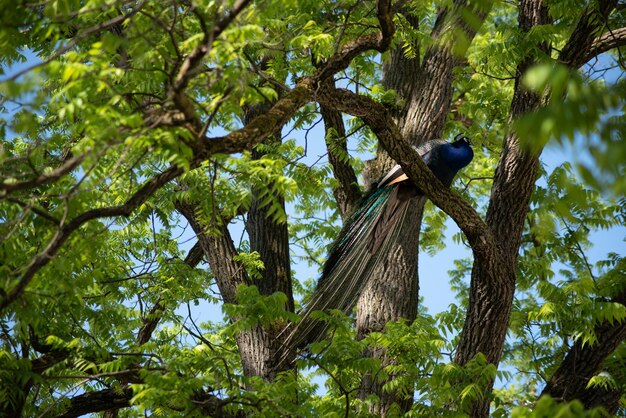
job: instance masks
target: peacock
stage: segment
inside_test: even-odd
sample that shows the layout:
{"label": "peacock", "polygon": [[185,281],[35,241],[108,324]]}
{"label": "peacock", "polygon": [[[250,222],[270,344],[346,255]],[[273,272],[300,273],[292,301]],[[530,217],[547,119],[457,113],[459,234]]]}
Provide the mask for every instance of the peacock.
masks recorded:
{"label": "peacock", "polygon": [[[396,165],[383,177],[377,185],[364,196],[354,213],[349,217],[332,247],[324,266],[315,291],[302,313],[301,320],[286,330],[287,335],[283,343],[283,357],[280,364],[296,349],[323,338],[327,324],[311,317],[312,312],[336,309],[348,313],[352,310],[377,263],[385,259],[403,224],[403,219],[407,213],[409,199],[424,195],[419,189],[407,176],[400,165]],[[445,186],[449,187],[458,171],[470,163],[474,155],[469,138],[458,134],[452,143],[442,140],[430,140],[415,149],[429,168]]]}

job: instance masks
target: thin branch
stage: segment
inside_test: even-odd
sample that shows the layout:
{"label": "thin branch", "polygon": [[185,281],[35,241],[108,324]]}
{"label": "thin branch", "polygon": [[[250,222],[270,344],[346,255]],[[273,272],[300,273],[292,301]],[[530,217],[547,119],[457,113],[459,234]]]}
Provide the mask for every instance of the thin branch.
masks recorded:
{"label": "thin branch", "polygon": [[[348,160],[347,137],[345,128],[341,113],[324,105],[320,105],[320,111],[324,120],[325,130],[325,140],[328,152],[328,159],[339,185],[333,190],[342,218],[346,219],[355,209],[361,197],[361,193],[358,184],[358,180],[353,168]],[[333,82],[329,80],[327,85],[331,88],[335,87]]]}
{"label": "thin branch", "polygon": [[172,87],[175,93],[179,93],[186,88],[193,74],[193,72],[200,64],[210,49],[212,43],[227,27],[237,16],[252,0],[238,0],[227,15],[213,26],[213,30],[209,32],[204,24],[204,20],[196,14],[202,26],[205,33],[203,40],[184,60],[173,83]]}
{"label": "thin branch", "polygon": [[74,232],[87,222],[95,219],[122,216],[128,216],[138,207],[142,204],[159,189],[164,185],[182,173],[183,169],[176,166],[171,167],[149,180],[138,190],[122,205],[102,208],[93,209],[83,213],[73,219],[59,230],[43,251],[38,254],[24,270],[16,285],[4,296],[0,302],[0,313],[19,297],[33,277],[39,270],[50,262],[62,246]]}
{"label": "thin branch", "polygon": [[[575,235],[575,232],[566,221],[563,216],[559,215],[559,217],[574,242],[574,244],[580,255],[583,263],[588,272],[591,279],[597,286],[597,281],[587,257],[584,250]],[[581,224],[581,227],[585,225]]]}
{"label": "thin branch", "polygon": [[39,176],[33,179],[20,182],[11,183],[4,181],[0,184],[0,199],[4,198],[9,193],[13,191],[27,189],[51,182],[59,179],[80,165],[85,158],[87,154],[82,154],[67,161],[55,169]]}
{"label": "thin branch", "polygon": [[33,203],[27,203],[13,197],[9,196],[10,197],[6,197],[7,201],[15,203],[23,208],[25,212],[29,211],[29,210],[38,215],[44,218],[52,223],[57,226],[60,226],[61,221],[48,213],[48,212],[35,207]]}
{"label": "thin branch", "polygon": [[346,43],[341,50],[328,60],[322,69],[318,73],[316,78],[319,80],[324,80],[347,68],[353,59],[360,54],[369,50],[375,50],[381,52],[385,51],[390,47],[395,30],[395,26],[393,22],[394,11],[389,0],[379,0],[377,7],[377,15],[380,27],[380,31],[362,36],[351,42]]}
{"label": "thin branch", "polygon": [[94,33],[97,33],[103,30],[123,24],[127,20],[139,12],[145,3],[145,1],[143,1],[138,4],[125,15],[121,15],[84,30],[79,33],[65,46],[60,48],[47,59],[24,69],[3,80],[0,80],[0,82],[14,81],[23,75],[37,68],[44,66],[57,59],[77,45],[79,41]]}

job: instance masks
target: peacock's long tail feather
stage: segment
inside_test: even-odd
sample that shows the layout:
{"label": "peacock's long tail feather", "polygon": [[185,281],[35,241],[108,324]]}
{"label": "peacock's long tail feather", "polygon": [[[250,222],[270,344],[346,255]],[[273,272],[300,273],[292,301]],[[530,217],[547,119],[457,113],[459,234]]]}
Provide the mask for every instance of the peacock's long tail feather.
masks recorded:
{"label": "peacock's long tail feather", "polygon": [[383,260],[397,236],[407,212],[409,199],[417,194],[417,189],[409,182],[403,182],[373,190],[363,199],[356,212],[349,218],[332,248],[315,291],[307,305],[299,322],[287,330],[288,334],[284,342],[284,358],[289,357],[297,349],[322,338],[326,329],[326,324],[310,317],[313,311],[327,311],[334,309],[349,313],[355,305],[361,292],[377,263]]}
{"label": "peacock's long tail feather", "polygon": [[[279,368],[292,358],[295,350],[322,337],[326,327],[324,323],[311,317],[312,312],[336,309],[348,313],[356,303],[361,292],[372,275],[373,270],[390,255],[392,244],[398,240],[406,218],[411,198],[422,194],[404,173],[400,165],[396,165],[383,178],[376,189],[364,198],[353,216],[347,221],[326,262],[316,290],[304,310],[301,320],[293,326],[285,330],[286,335],[281,358],[278,364]],[[464,136],[457,136],[452,144],[442,140],[429,141],[416,148],[418,154],[441,183],[449,187],[456,173],[474,158],[470,140]]]}

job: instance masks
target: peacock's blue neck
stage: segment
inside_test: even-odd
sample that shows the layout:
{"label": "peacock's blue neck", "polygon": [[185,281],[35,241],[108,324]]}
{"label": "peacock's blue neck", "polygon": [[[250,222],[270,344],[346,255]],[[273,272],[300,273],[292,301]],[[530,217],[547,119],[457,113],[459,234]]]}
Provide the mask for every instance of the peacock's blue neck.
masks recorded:
{"label": "peacock's blue neck", "polygon": [[448,144],[442,148],[442,158],[450,169],[456,173],[456,172],[470,163],[474,154],[472,149],[468,144],[463,142],[463,143]]}

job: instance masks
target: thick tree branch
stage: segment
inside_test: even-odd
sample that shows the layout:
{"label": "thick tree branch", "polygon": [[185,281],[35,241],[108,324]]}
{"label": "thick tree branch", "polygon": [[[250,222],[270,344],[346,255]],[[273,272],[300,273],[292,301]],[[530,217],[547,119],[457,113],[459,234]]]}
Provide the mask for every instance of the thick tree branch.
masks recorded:
{"label": "thick tree branch", "polygon": [[[57,418],[74,418],[93,413],[129,407],[133,394],[132,389],[126,387],[121,389],[104,389],[99,391],[87,392],[70,399],[70,404],[69,409],[62,414],[57,416]],[[224,407],[234,402],[232,399],[221,399],[210,393],[204,391],[200,391],[191,398],[191,401],[201,413],[202,415],[217,418],[242,417],[243,415],[236,412],[234,414],[224,410]]]}
{"label": "thick tree branch", "polygon": [[31,327],[29,327],[29,341],[32,348],[37,352],[44,355],[31,361],[31,370],[35,373],[40,374],[49,368],[60,362],[65,360],[71,354],[70,350],[65,348],[57,349],[50,345],[41,342],[39,338]]}
{"label": "thick tree branch", "polygon": [[544,389],[542,395],[549,395],[556,399],[560,399],[568,401],[579,399],[584,403],[586,408],[605,405],[597,404],[596,392],[595,388],[587,388],[589,379],[598,373],[604,360],[626,339],[626,322],[616,322],[612,324],[607,322],[599,325],[594,329],[597,340],[594,344],[584,343],[581,339],[577,340],[567,354],[565,358]]}
{"label": "thick tree branch", "polygon": [[[322,115],[325,127],[325,140],[328,153],[328,159],[333,171],[334,176],[339,184],[333,191],[342,218],[346,219],[355,209],[361,197],[361,193],[356,175],[352,166],[348,160],[348,154],[345,125],[343,121],[341,112],[324,105],[320,105],[320,111]],[[334,88],[334,83],[329,81],[331,87]]]}
{"label": "thick tree branch", "polygon": [[116,409],[129,407],[133,393],[131,389],[127,387],[119,390],[115,389],[106,389],[94,392],[87,392],[81,395],[76,396],[70,400],[70,407],[62,414],[57,418],[70,418],[79,417],[91,413],[99,412],[111,409]]}
{"label": "thick tree branch", "polygon": [[194,268],[204,260],[204,255],[201,244],[198,240],[194,245],[189,251],[185,258],[184,262],[191,267]]}
{"label": "thick tree branch", "polygon": [[626,46],[626,27],[622,27],[614,30],[611,30],[594,39],[591,45],[584,56],[579,60],[584,63],[588,62],[597,56],[618,47]]}
{"label": "thick tree branch", "polygon": [[[272,213],[271,205],[267,204],[266,197],[261,190],[266,187],[272,189],[272,183],[263,185],[261,189],[253,186],[251,202],[245,226],[249,238],[250,250],[258,252],[265,268],[260,272],[261,278],[254,283],[262,294],[269,295],[278,291],[288,296],[287,309],[293,311],[294,307],[289,250],[289,235],[287,222],[276,220]],[[272,102],[268,100],[255,106],[245,106],[244,111],[244,121],[248,122],[258,115],[266,112],[271,107]],[[263,143],[269,146],[276,146],[281,142],[283,125],[278,125]],[[285,207],[284,196],[274,192],[273,198],[275,205],[279,206],[284,213]],[[262,149],[252,148],[251,157],[256,160],[262,159],[266,154]]]}
{"label": "thick tree branch", "polygon": [[[262,295],[270,295],[276,292],[282,292],[287,298],[284,308],[290,312],[294,311],[288,224],[285,220],[277,220],[272,213],[272,206],[285,210],[285,200],[283,195],[276,193],[269,197],[274,201],[271,205],[267,203],[267,196],[262,192],[265,187],[272,189],[273,183],[259,187],[253,184],[251,201],[245,225],[249,240],[250,251],[257,252],[264,267],[259,273],[260,277],[256,278],[254,283]],[[237,338],[242,363],[246,376],[260,376],[268,380],[273,380],[278,372],[273,366],[278,356],[276,352],[280,349],[278,335],[284,324],[264,325],[258,324],[253,328],[240,333]],[[269,100],[254,106],[249,106],[244,109],[245,113],[244,120],[248,121],[258,114],[262,114],[272,105]],[[283,125],[279,125],[263,143],[269,147],[278,145],[282,136]],[[266,156],[263,149],[254,148],[251,153],[252,158],[257,160]]]}
{"label": "thick tree branch", "polygon": [[201,223],[197,216],[198,208],[194,204],[177,201],[174,206],[189,222],[197,236],[199,243],[203,250],[208,262],[210,268],[216,280],[221,295],[225,303],[236,303],[236,293],[237,287],[241,284],[249,284],[250,280],[247,276],[244,266],[234,260],[238,253],[235,247],[225,222],[217,220],[213,227],[217,230],[209,232],[207,229],[208,226]]}
{"label": "thick tree branch", "polygon": [[[617,4],[617,0],[602,0],[588,6],[581,16],[575,28],[559,56],[558,60],[573,68],[578,68],[594,56],[589,53],[593,48],[596,38],[607,25],[608,16]],[[597,8],[593,7],[597,4]]]}
{"label": "thick tree branch", "polygon": [[489,264],[497,263],[494,257],[498,252],[494,245],[494,241],[490,230],[477,212],[464,200],[457,194],[444,187],[408,143],[401,136],[392,116],[385,107],[367,97],[356,94],[346,89],[320,89],[315,96],[317,101],[342,112],[362,118],[377,136],[383,146],[392,158],[400,164],[409,177],[436,205],[453,218],[466,235],[477,257],[482,259],[489,260]]}
{"label": "thick tree branch", "polygon": [[[597,340],[592,344],[586,343],[579,339],[573,345],[558,368],[552,376],[541,395],[549,395],[554,398],[569,401],[576,399],[582,400],[586,408],[602,406],[614,413],[619,399],[619,393],[612,394],[601,388],[587,387],[589,380],[600,371],[603,363],[626,339],[626,321],[616,321],[612,323],[606,321],[595,326],[594,333]],[[622,292],[612,300],[626,306],[626,292]],[[606,399],[614,399],[612,403],[606,404]]]}
{"label": "thick tree branch", "polygon": [[260,143],[272,134],[276,128],[287,123],[297,110],[305,104],[310,101],[314,84],[311,79],[302,79],[300,83],[279,100],[266,112],[254,118],[242,128],[221,137],[207,138],[197,143],[195,151],[197,156],[201,159],[206,160],[212,155],[220,153],[229,154],[240,152],[246,149],[250,149],[255,145]]}
{"label": "thick tree branch", "polygon": [[395,10],[392,6],[390,0],[378,0],[377,9],[377,15],[381,29],[382,40],[379,46],[381,50],[380,52],[387,50],[391,43],[395,30],[395,26],[393,21]]}

